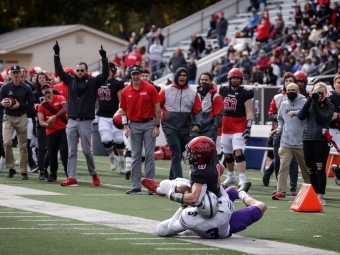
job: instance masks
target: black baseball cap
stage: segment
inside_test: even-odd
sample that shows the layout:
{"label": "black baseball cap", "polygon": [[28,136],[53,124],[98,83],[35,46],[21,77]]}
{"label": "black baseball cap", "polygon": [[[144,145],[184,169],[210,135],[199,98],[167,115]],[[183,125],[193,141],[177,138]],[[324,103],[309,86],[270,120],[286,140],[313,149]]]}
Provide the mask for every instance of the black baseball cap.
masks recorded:
{"label": "black baseball cap", "polygon": [[10,68],[11,73],[16,72],[20,72],[21,69],[20,66],[16,65],[11,66],[11,70]]}

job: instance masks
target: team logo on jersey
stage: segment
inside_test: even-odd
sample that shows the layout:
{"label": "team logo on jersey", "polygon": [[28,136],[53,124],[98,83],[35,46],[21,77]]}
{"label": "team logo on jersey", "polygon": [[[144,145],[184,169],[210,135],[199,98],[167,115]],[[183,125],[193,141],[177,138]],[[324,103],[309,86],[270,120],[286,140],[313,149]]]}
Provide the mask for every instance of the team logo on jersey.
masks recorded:
{"label": "team logo on jersey", "polygon": [[9,91],[8,95],[10,96],[14,94],[12,91]]}
{"label": "team logo on jersey", "polygon": [[140,95],[147,95],[147,92],[140,92]]}
{"label": "team logo on jersey", "polygon": [[205,169],[206,168],[206,164],[199,164],[198,167],[198,169]]}

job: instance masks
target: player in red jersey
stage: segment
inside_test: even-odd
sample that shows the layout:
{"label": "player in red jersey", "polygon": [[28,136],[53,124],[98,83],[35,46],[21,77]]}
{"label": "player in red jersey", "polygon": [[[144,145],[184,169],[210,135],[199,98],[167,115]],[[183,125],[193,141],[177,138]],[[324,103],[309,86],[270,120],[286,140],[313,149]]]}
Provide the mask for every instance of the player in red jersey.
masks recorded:
{"label": "player in red jersey", "polygon": [[253,116],[253,108],[252,99],[254,96],[254,91],[243,86],[241,86],[243,81],[243,74],[241,70],[237,68],[232,68],[228,74],[228,84],[222,85],[219,91],[223,99],[223,103],[222,134],[221,142],[225,156],[225,160],[227,164],[228,172],[228,178],[221,185],[228,186],[235,183],[236,181],[234,170],[234,161],[236,161],[239,173],[239,186],[246,182],[245,172],[246,170],[246,159],[244,153],[247,140],[250,136]]}

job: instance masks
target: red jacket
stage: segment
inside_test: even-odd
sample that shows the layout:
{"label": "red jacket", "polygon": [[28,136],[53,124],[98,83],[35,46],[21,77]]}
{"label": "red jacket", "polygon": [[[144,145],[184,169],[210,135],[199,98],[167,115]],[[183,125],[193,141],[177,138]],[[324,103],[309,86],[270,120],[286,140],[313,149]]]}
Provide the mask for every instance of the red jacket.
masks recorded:
{"label": "red jacket", "polygon": [[267,10],[266,15],[266,22],[263,24],[259,24],[256,29],[257,35],[257,40],[268,39],[270,36],[270,25],[269,14]]}

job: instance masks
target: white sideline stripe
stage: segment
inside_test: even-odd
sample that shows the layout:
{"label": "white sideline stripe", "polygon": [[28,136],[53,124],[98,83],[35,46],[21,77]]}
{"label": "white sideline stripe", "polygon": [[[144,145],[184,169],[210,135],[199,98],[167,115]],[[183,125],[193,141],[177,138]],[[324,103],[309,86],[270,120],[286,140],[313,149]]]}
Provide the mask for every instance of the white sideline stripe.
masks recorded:
{"label": "white sideline stripe", "polygon": [[30,214],[33,212],[0,212],[0,214]]}
{"label": "white sideline stripe", "polygon": [[73,223],[67,224],[68,223],[62,224],[55,224],[51,223],[53,224],[37,224],[40,226],[82,226],[91,225],[95,225],[93,224],[86,224],[88,223],[80,224],[71,224]]}
{"label": "white sideline stripe", "polygon": [[106,238],[106,240],[163,240],[166,238],[158,237],[149,237],[151,238],[146,237],[144,238]]}
{"label": "white sideline stripe", "polygon": [[191,243],[129,243],[132,245],[191,245]]}
{"label": "white sideline stripe", "polygon": [[25,218],[29,217],[34,218],[34,217],[39,218],[46,217],[44,218],[49,217],[51,216],[16,216],[18,215],[12,216],[2,216],[1,214],[0,218]]}
{"label": "white sideline stripe", "polygon": [[[0,184],[0,206],[12,208],[60,217],[68,218],[90,223],[137,232],[151,234],[155,235],[155,229],[160,222],[153,220],[107,212],[98,210],[60,204],[30,199],[17,196],[19,188],[24,195],[35,193],[38,195],[40,191],[27,188],[21,188],[8,185]],[[202,239],[198,237],[190,237],[178,234],[175,238],[185,241],[221,248],[235,250],[250,254],[263,255],[271,255],[274,253],[277,255],[289,255],[298,253],[300,255],[309,255],[314,254],[331,255],[340,254],[335,252],[291,244],[252,238],[235,235],[231,238],[222,240],[208,239]],[[75,230],[101,230],[100,228],[68,228]],[[109,230],[106,227],[102,230]],[[156,237],[152,239],[162,239]],[[52,194],[59,195],[57,192]],[[42,193],[47,192],[41,191]]]}
{"label": "white sideline stripe", "polygon": [[63,219],[65,220],[61,219],[58,219],[54,220],[50,219],[36,220],[29,220],[23,219],[25,220],[18,220],[16,221],[27,222],[51,222],[66,221],[71,221],[68,219]]}
{"label": "white sideline stripe", "polygon": [[80,233],[83,235],[136,235],[139,233],[105,233],[101,232],[99,233],[93,232],[95,233]]}
{"label": "white sideline stripe", "polygon": [[170,250],[174,251],[189,250],[194,250],[192,251],[197,250],[201,251],[208,250],[221,250],[218,248],[155,248],[155,250]]}
{"label": "white sideline stripe", "polygon": [[23,228],[17,228],[13,227],[15,228],[0,228],[0,230],[88,230],[86,231],[93,230],[107,230],[107,228],[64,228],[66,227],[58,228],[37,228],[33,227]]}

